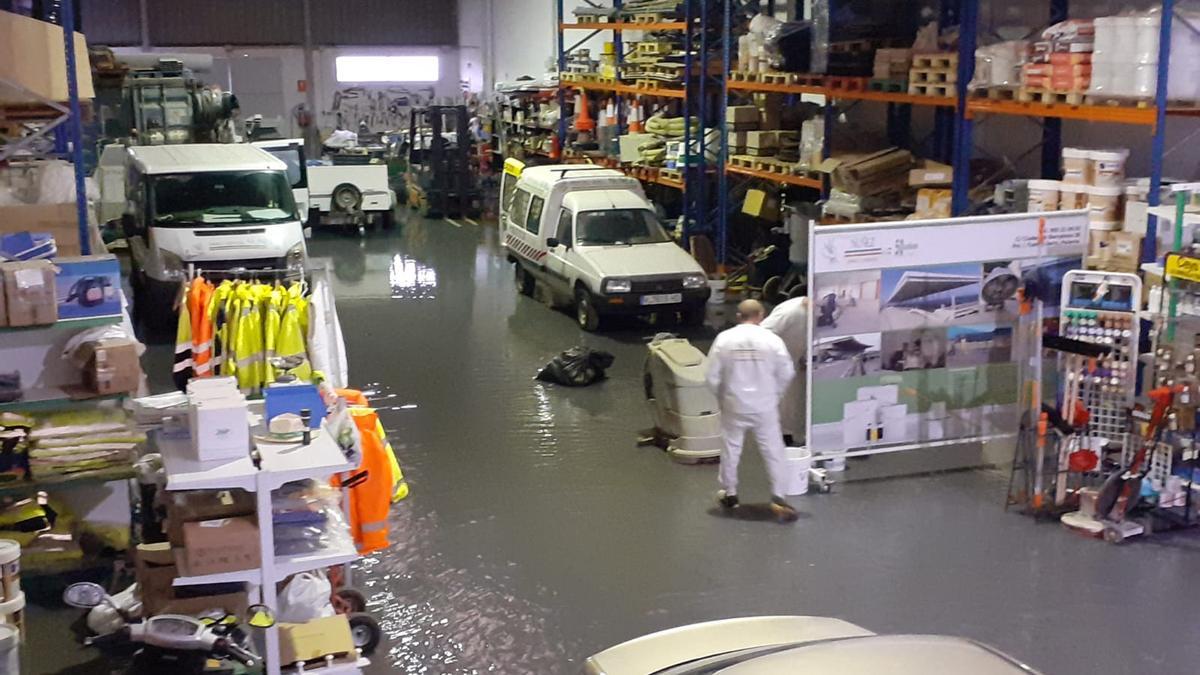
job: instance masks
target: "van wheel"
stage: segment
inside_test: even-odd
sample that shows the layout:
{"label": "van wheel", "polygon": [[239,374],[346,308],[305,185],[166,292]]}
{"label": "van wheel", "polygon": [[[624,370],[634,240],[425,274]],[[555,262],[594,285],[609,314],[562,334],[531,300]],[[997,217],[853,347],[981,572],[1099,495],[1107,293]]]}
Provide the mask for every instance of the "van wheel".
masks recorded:
{"label": "van wheel", "polygon": [[600,316],[595,307],[590,293],[585,288],[577,288],[575,294],[576,319],[579,327],[588,332],[594,332],[598,330],[600,326],[601,320]]}
{"label": "van wheel", "polygon": [[515,263],[515,276],[517,289],[520,294],[531,297],[534,295],[536,280],[529,272],[522,267],[520,263]]}

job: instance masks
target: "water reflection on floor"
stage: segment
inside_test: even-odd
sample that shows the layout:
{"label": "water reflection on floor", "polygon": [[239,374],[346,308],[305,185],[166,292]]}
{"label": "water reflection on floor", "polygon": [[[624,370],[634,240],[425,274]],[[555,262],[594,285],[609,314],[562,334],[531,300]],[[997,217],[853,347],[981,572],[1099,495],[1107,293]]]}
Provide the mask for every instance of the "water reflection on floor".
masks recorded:
{"label": "water reflection on floor", "polygon": [[[517,295],[493,227],[414,221],[390,235],[318,237],[310,250],[331,262],[353,380],[372,392],[411,487],[411,498],[393,508],[390,549],[360,563],[356,575],[386,633],[369,673],[577,673],[583,658],[604,647],[652,631],[702,620],[753,614],[835,615],[877,631],[957,634],[987,641],[1051,675],[1188,671],[1200,658],[1196,611],[1179,601],[1178,589],[1195,575],[1197,555],[1171,539],[1113,548],[1002,512],[1004,476],[978,472],[840,486],[835,494],[798,500],[804,516],[796,526],[720,517],[712,507],[715,467],[672,465],[659,450],[636,447],[637,432],[650,423],[641,392],[641,366],[650,327],[628,322],[598,336],[580,333],[569,316]],[[561,389],[531,379],[554,354],[581,342],[616,354],[609,382],[583,389]],[[753,501],[766,495],[761,462],[750,452],[743,465],[743,494]],[[690,335],[705,349],[712,331]]]}

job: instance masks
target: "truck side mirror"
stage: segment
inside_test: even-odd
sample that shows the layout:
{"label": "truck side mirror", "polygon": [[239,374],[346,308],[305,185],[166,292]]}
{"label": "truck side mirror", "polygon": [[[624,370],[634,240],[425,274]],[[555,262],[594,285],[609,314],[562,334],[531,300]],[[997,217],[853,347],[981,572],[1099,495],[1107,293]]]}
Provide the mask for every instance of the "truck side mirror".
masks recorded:
{"label": "truck side mirror", "polygon": [[553,249],[559,247],[561,243],[557,237],[548,237],[546,240],[546,244],[548,248]]}

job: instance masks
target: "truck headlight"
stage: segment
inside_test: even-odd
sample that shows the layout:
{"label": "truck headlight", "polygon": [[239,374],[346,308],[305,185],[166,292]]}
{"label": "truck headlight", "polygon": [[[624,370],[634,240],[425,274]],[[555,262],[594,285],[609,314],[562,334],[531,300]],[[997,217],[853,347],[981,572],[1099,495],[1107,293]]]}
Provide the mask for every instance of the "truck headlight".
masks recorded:
{"label": "truck headlight", "polygon": [[631,292],[632,288],[632,282],[628,279],[613,278],[605,280],[603,288],[605,294],[618,294]]}
{"label": "truck headlight", "polygon": [[702,274],[690,274],[684,276],[682,282],[683,288],[688,289],[694,289],[703,288],[707,283],[707,277]]}
{"label": "truck headlight", "polygon": [[186,278],[186,271],[187,267],[181,257],[167,250],[159,249],[158,254],[158,259],[161,266],[160,273],[164,280],[169,281],[180,281]]}
{"label": "truck headlight", "polygon": [[292,247],[288,252],[286,256],[286,264],[288,272],[303,272],[305,267],[306,252],[304,244],[300,243]]}

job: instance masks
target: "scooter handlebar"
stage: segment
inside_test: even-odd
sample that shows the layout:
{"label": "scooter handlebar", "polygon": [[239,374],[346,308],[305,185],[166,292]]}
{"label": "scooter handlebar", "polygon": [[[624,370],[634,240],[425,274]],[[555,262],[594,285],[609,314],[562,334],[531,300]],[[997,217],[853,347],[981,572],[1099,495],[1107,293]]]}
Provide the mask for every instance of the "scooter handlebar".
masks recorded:
{"label": "scooter handlebar", "polygon": [[131,630],[127,626],[118,630],[105,634],[86,638],[84,642],[85,646],[90,646],[101,647],[130,641],[131,637]]}
{"label": "scooter handlebar", "polygon": [[217,641],[215,651],[224,655],[233,660],[238,662],[247,667],[252,667],[257,664],[258,657],[254,654],[225,638],[222,638]]}

